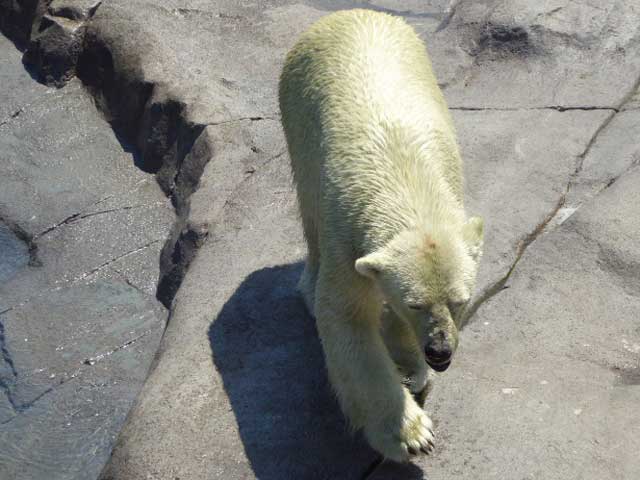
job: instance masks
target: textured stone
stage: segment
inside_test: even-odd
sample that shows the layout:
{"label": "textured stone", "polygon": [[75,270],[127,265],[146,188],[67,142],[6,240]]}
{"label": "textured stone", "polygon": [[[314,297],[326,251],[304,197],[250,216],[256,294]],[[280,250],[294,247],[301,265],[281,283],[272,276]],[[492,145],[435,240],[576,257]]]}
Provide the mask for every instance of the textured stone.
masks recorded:
{"label": "textured stone", "polygon": [[107,122],[102,118],[77,80],[57,92],[37,84],[25,71],[18,52],[4,37],[0,37],[0,98],[9,100],[9,111],[0,128],[0,319],[0,479],[96,478],[111,451],[114,440],[141,385],[158,344],[167,313],[155,298],[160,252],[174,220],[173,209],[152,177],[136,168],[132,156],[124,151]]}
{"label": "textured stone", "polygon": [[29,247],[27,243],[14,233],[8,225],[0,222],[0,282],[4,282],[8,280],[29,263]]}
{"label": "textured stone", "polygon": [[[370,478],[383,479],[406,478],[637,478],[636,433],[637,329],[632,325],[637,279],[634,197],[637,187],[635,138],[638,77],[638,2],[504,2],[375,0],[371,2],[310,0],[300,3],[285,1],[249,4],[227,1],[108,0],[88,20],[77,72],[122,140],[137,149],[136,164],[156,174],[164,192],[171,195],[180,215],[161,257],[162,282],[164,303],[173,309],[156,365],[119,439],[103,478]],[[453,112],[465,162],[468,211],[486,216],[487,242],[476,314],[463,332],[461,349],[451,369],[440,376],[426,407],[437,423],[439,446],[435,455],[406,466],[382,463],[359,437],[350,437],[327,385],[316,335],[292,288],[304,253],[277,110],[276,82],[286,50],[312,21],[337,8],[363,7],[403,15],[427,42],[434,68]],[[130,267],[126,256],[119,271]]]}
{"label": "textured stone", "polygon": [[63,17],[44,15],[40,22],[40,27],[37,33],[33,35],[25,55],[24,62],[37,73],[38,79],[47,85],[61,86],[74,76],[79,54],[82,48],[83,34],[84,30],[81,22]]}
{"label": "textured stone", "polygon": [[23,44],[29,40],[33,25],[37,18],[45,9],[44,3],[39,0],[0,0],[0,11],[3,13],[0,16],[0,30],[6,35],[18,43]]}
{"label": "textured stone", "polygon": [[[214,226],[178,293],[157,366],[127,424],[103,478],[130,478],[147,473],[195,478],[330,478],[332,471],[316,467],[316,461],[327,459],[326,449],[337,442],[335,434],[325,433],[324,442],[303,458],[284,441],[284,431],[293,443],[311,445],[304,426],[309,410],[319,417],[312,404],[301,412],[294,392],[285,408],[296,413],[276,425],[254,418],[251,412],[280,417],[280,409],[268,399],[278,399],[282,379],[270,371],[283,357],[298,365],[299,340],[287,342],[290,326],[283,327],[281,344],[260,332],[272,322],[285,309],[284,318],[295,318],[301,313],[279,293],[294,281],[280,276],[281,269],[297,263],[303,253],[285,161],[277,145],[271,148],[269,168],[245,175],[251,157],[254,124],[268,129],[270,122],[248,120],[249,113],[238,112],[223,133],[212,131],[214,159],[205,170],[200,189],[191,197],[194,218]],[[544,33],[531,32],[526,20],[515,24],[490,4],[442,5],[376,1],[373,8],[404,12],[408,19],[426,38],[436,71],[452,106],[466,165],[468,210],[487,216],[487,249],[480,281],[487,298],[496,293],[491,287],[503,284],[508,272],[564,204],[568,189],[582,179],[582,164],[600,130],[634,87],[637,73],[623,58],[607,58],[616,77],[604,87],[602,75],[586,62],[595,54],[608,56],[606,31],[585,51],[551,43],[549,52],[537,49]],[[282,4],[266,9],[259,18],[256,9],[219,2],[215,9],[198,4],[166,8],[193,29],[191,52],[206,44],[235,46],[231,52],[217,51],[216,62],[208,65],[207,56],[199,56],[198,69],[214,80],[219,64],[227,67],[220,84],[242,98],[229,108],[254,104],[261,112],[272,111],[279,64],[298,32],[323,13],[333,8],[357,6],[352,2],[315,2],[307,6]],[[472,472],[486,461],[483,452],[459,440],[455,443],[449,430],[483,439],[482,415],[472,431],[453,421],[475,413],[463,367],[441,377],[427,406],[441,426],[438,432],[443,449],[468,448],[466,471]],[[342,468],[342,478],[360,478],[372,465],[376,457],[366,455],[366,447],[354,445],[350,454],[360,459],[342,466],[341,448],[333,449],[333,468]],[[372,474],[379,478],[422,478],[414,467],[397,472],[397,466],[384,464]],[[212,124],[227,122],[206,111],[209,104],[204,101],[188,111],[198,118],[209,117]],[[212,451],[216,461],[172,463],[167,452],[182,458],[208,458]],[[528,455],[526,449],[501,450],[499,455],[515,457]],[[466,345],[479,341],[466,332],[459,362],[464,363]],[[587,72],[580,83],[565,87],[564,79]],[[484,18],[492,8],[495,12],[480,24],[466,25],[467,17]],[[255,402],[255,388],[269,389],[265,399]],[[194,374],[185,379],[184,369],[208,371],[208,376]],[[192,82],[176,87],[182,94],[199,79],[195,74]],[[506,317],[505,328],[519,329],[513,317]],[[574,191],[580,202],[589,201],[588,193]],[[471,326],[485,325],[482,310]],[[420,461],[428,475],[435,471],[431,463]],[[208,328],[212,339],[209,346],[201,333]],[[628,56],[634,56],[635,43],[630,39]],[[177,69],[166,76],[177,84]],[[148,46],[152,59],[160,46]],[[270,52],[260,50],[267,36]],[[215,180],[222,170],[226,175],[221,184]],[[134,8],[112,3],[114,17],[116,8]],[[207,39],[197,40],[200,31],[207,32]],[[306,375],[321,375],[311,366]],[[218,338],[230,339],[228,350]],[[525,15],[538,15],[520,5]],[[615,15],[609,20],[618,26],[620,18]],[[496,362],[508,362],[508,356],[499,356]],[[443,476],[451,472],[442,461]],[[585,373],[572,363],[577,376]],[[467,87],[457,83],[466,75]],[[171,31],[184,28],[177,21]],[[496,437],[494,449],[505,439]],[[208,86],[211,96],[219,86]],[[163,441],[145,442],[145,436]],[[550,84],[561,85],[555,94]],[[479,51],[467,48],[477,42]],[[251,37],[242,36],[251,26]],[[526,374],[514,368],[514,376]],[[512,436],[506,444],[517,445]],[[507,393],[516,388],[506,384]]]}
{"label": "textured stone", "polygon": [[634,239],[640,226],[640,170],[625,175],[613,185],[585,204],[561,226],[532,245],[512,276],[508,289],[498,294],[478,311],[477,318],[464,332],[462,340],[463,349],[452,374],[435,385],[432,407],[439,422],[435,432],[442,439],[434,457],[419,461],[430,479],[459,478],[563,478],[567,479],[636,478],[640,475],[640,461],[635,453],[640,447],[640,416],[636,407],[640,399],[640,331],[638,327],[640,254]]}
{"label": "textured stone", "polygon": [[72,20],[87,20],[93,15],[102,2],[101,0],[54,0],[49,3],[48,12],[53,16],[66,18]]}

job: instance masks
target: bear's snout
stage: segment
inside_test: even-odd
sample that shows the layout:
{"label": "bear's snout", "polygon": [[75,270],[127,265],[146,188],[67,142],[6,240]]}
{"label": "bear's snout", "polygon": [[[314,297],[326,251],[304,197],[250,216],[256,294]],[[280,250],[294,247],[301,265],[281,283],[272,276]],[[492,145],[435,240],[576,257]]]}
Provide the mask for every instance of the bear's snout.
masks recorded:
{"label": "bear's snout", "polygon": [[426,361],[433,370],[440,372],[445,371],[450,365],[453,352],[450,342],[449,343],[444,335],[439,335],[426,345],[424,350]]}

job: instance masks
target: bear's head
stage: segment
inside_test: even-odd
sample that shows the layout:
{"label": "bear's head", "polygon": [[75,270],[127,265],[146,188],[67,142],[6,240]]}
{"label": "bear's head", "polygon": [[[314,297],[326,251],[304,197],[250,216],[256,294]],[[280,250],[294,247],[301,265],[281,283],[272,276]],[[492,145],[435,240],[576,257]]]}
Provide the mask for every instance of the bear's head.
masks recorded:
{"label": "bear's head", "polygon": [[448,368],[458,343],[458,321],[473,292],[483,241],[483,220],[477,216],[458,226],[450,225],[435,229],[416,228],[401,232],[382,248],[358,259],[355,265],[357,272],[374,281],[384,299],[397,315],[409,322],[413,327],[418,339],[423,343],[426,362],[436,371],[443,371]]}

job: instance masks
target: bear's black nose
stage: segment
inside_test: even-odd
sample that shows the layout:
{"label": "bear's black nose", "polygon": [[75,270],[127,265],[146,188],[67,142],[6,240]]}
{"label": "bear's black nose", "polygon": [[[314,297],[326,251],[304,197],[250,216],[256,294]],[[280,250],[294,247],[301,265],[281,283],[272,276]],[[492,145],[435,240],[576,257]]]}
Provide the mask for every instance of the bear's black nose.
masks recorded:
{"label": "bear's black nose", "polygon": [[452,355],[451,348],[446,344],[434,344],[432,345],[427,345],[425,348],[425,355],[428,359],[432,360],[437,363],[441,363],[446,361],[450,359]]}
{"label": "bear's black nose", "polygon": [[452,355],[452,350],[448,342],[436,341],[425,346],[425,357],[428,364],[436,371],[443,371],[447,369],[450,364]]}

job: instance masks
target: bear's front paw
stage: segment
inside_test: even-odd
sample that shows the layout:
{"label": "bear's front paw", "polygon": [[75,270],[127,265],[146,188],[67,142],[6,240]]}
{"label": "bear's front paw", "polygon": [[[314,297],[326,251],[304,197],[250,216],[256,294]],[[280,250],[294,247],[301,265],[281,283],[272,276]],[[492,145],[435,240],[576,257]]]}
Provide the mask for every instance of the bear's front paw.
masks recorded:
{"label": "bear's front paw", "polygon": [[372,428],[365,428],[365,433],[372,447],[381,453],[385,458],[400,462],[407,461],[411,455],[416,455],[419,451],[428,454],[434,449],[434,438],[432,421],[410,396],[405,403],[404,413],[400,422],[390,419],[383,419]]}

